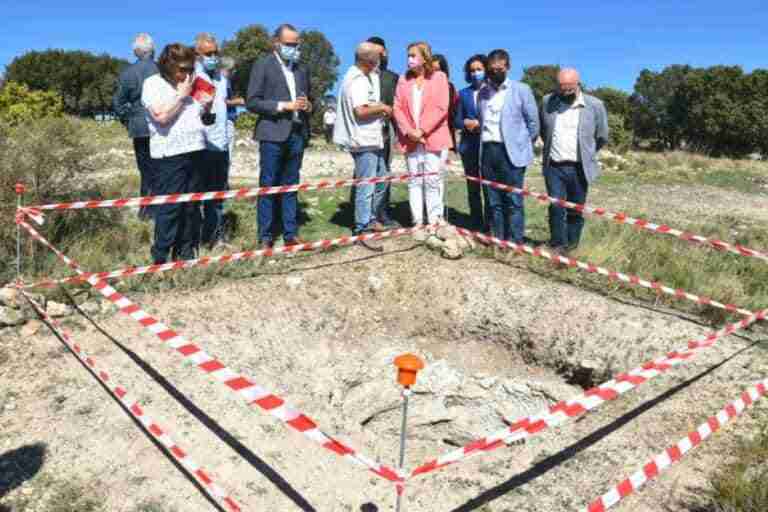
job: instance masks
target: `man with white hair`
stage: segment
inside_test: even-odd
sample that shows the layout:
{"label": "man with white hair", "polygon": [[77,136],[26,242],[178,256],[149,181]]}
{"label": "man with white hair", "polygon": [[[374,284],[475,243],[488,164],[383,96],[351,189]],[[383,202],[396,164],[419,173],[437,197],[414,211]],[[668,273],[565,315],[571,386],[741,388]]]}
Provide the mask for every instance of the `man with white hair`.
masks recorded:
{"label": "man with white hair", "polygon": [[[195,78],[207,82],[216,89],[209,118],[204,118],[206,142],[206,150],[202,152],[200,166],[202,176],[203,192],[227,191],[230,158],[229,149],[230,141],[227,105],[229,82],[220,71],[219,47],[215,36],[209,33],[199,33],[195,39],[195,49],[197,56],[195,67]],[[201,240],[210,250],[223,240],[223,200],[203,202],[203,218]]]}
{"label": "man with white hair", "polygon": [[[145,33],[139,33],[135,38],[133,44],[133,51],[137,61],[123,70],[119,77],[116,91],[113,97],[113,109],[133,140],[134,149],[137,165],[140,175],[140,196],[147,196],[152,194],[152,174],[149,139],[149,130],[141,98],[144,81],[149,77],[158,73],[158,69],[153,59],[155,48],[154,43],[150,35]],[[151,216],[149,207],[143,207],[139,212],[139,219],[148,220]]]}
{"label": "man with white hair", "polygon": [[[374,43],[364,42],[357,47],[354,65],[350,67],[343,80],[337,102],[337,119],[334,129],[334,142],[350,151],[354,160],[355,167],[354,178],[359,179],[381,177],[387,175],[387,167],[384,155],[384,142],[383,133],[384,121],[392,116],[392,107],[381,102],[381,92],[379,72],[381,51]],[[355,197],[354,234],[376,231],[385,231],[384,226],[375,219],[386,190],[384,183],[375,185],[357,185]],[[384,249],[379,245],[374,245],[369,242],[360,242],[361,245],[375,252],[380,252]]]}
{"label": "man with white hair", "polygon": [[[586,203],[589,184],[595,181],[601,172],[597,154],[609,141],[608,114],[601,100],[582,91],[578,70],[567,68],[560,71],[558,78],[558,92],[543,97],[542,114],[542,136],[544,140],[543,169],[548,195],[579,204]],[[551,236],[550,245],[555,252],[562,253],[576,249],[579,245],[585,220],[580,212],[552,204],[549,208],[549,220]]]}

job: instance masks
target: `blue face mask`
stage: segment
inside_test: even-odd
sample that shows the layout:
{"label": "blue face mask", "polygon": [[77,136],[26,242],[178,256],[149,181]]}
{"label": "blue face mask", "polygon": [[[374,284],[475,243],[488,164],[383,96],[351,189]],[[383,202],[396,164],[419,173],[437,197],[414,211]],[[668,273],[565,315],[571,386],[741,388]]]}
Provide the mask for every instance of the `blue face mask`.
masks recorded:
{"label": "blue face mask", "polygon": [[210,71],[214,71],[218,68],[219,62],[219,58],[215,56],[206,56],[202,58],[202,64],[205,70]]}
{"label": "blue face mask", "polygon": [[472,72],[471,76],[474,83],[479,83],[485,80],[485,72],[483,71],[474,71],[476,72]]}
{"label": "blue face mask", "polygon": [[295,63],[300,58],[300,53],[297,47],[288,46],[280,44],[280,54],[282,59],[287,63]]}

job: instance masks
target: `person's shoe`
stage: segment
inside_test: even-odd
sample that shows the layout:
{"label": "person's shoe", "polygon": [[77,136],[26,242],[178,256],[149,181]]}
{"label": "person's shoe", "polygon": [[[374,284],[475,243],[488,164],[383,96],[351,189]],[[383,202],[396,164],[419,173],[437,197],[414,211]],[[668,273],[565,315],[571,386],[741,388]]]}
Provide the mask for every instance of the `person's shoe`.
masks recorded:
{"label": "person's shoe", "polygon": [[369,226],[368,230],[374,232],[379,233],[383,232],[388,231],[387,227],[379,221],[375,221]]}
{"label": "person's shoe", "polygon": [[255,251],[259,251],[266,250],[274,248],[274,242],[270,240],[261,240],[256,243],[256,244],[254,248]]}
{"label": "person's shoe", "polygon": [[[298,237],[294,237],[285,241],[284,246],[287,247],[293,247],[299,245],[304,245],[308,243],[308,242]],[[309,251],[312,249],[301,249],[304,251]]]}
{"label": "person's shoe", "polygon": [[377,253],[381,253],[384,251],[383,246],[381,246],[379,241],[367,240],[359,240],[354,244],[360,246],[370,251]]}
{"label": "person's shoe", "polygon": [[382,216],[378,220],[379,223],[389,230],[402,228],[401,224],[389,217]]}

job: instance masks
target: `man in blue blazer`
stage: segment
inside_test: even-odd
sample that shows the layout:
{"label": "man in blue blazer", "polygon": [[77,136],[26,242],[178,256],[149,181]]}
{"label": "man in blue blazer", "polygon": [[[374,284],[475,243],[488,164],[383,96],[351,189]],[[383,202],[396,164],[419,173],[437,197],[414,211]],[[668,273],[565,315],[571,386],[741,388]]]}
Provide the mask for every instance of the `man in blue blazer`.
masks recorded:
{"label": "man in blue blazer", "polygon": [[[530,86],[507,78],[510,65],[509,54],[504,50],[495,50],[488,55],[487,81],[478,94],[480,121],[481,155],[481,171],[484,178],[523,189],[526,168],[534,161],[533,145],[539,136],[540,125],[538,108]],[[522,195],[490,188],[489,195],[492,222],[491,231],[495,238],[520,244],[524,242],[525,227],[524,200]]]}
{"label": "man in blue blazer", "polygon": [[[470,85],[460,91],[458,104],[453,122],[455,130],[461,130],[461,139],[458,150],[462,159],[465,175],[475,177],[480,177],[480,147],[481,143],[479,113],[477,107],[477,99],[481,88],[484,84],[487,59],[485,55],[477,54],[468,59],[464,67],[465,79]],[[488,189],[475,182],[467,180],[468,199],[472,229],[488,232],[490,223],[489,212]]]}
{"label": "man in blue blazer", "polygon": [[[309,123],[312,106],[310,99],[310,80],[308,70],[299,61],[299,34],[296,28],[289,24],[283,24],[277,28],[273,36],[274,52],[254,64],[251,71],[246,105],[250,111],[260,116],[255,129],[254,139],[260,142],[260,186],[267,187],[299,184],[304,151],[310,135]],[[259,248],[273,247],[273,220],[277,195],[259,196],[258,205],[258,228]],[[296,245],[304,242],[298,238],[297,211],[297,193],[281,194],[283,237],[286,245]]]}

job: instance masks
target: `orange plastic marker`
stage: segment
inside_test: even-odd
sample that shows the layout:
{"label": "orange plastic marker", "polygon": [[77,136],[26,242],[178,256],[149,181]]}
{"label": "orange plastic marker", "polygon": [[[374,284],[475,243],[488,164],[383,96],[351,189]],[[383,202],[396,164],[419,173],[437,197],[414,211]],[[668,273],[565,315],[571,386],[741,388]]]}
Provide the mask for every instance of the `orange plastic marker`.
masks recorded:
{"label": "orange plastic marker", "polygon": [[424,362],[417,356],[409,353],[399,356],[394,360],[394,364],[398,369],[398,383],[405,388],[409,388],[415,384],[416,382],[418,372],[424,368],[425,366]]}

